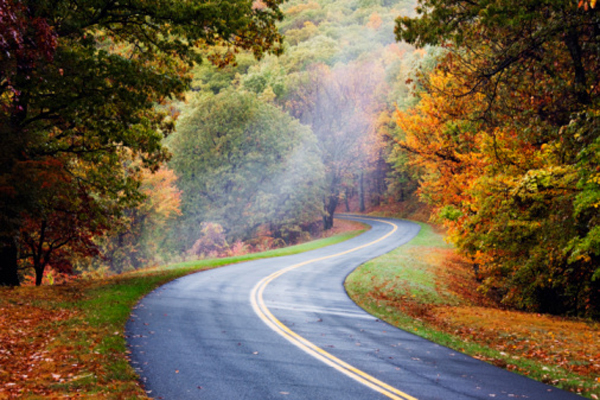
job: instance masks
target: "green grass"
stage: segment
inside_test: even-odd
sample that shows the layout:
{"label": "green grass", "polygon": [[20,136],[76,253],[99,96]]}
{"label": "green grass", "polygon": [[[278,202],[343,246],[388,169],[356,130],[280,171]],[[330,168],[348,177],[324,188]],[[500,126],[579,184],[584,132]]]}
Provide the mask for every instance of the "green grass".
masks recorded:
{"label": "green grass", "polygon": [[212,259],[188,261],[174,264],[164,267],[164,269],[197,268],[213,268],[218,266],[227,265],[259,259],[278,257],[297,254],[317,249],[339,243],[350,239],[362,233],[367,229],[367,225],[362,224],[366,227],[361,230],[353,231],[292,246],[288,247],[271,250],[259,253],[252,253],[244,255],[217,259]]}
{"label": "green grass", "polygon": [[[510,365],[514,371],[567,390],[581,392],[584,397],[590,398],[598,390],[600,381],[573,373],[557,366],[507,354],[480,343],[447,333],[418,316],[419,306],[425,311],[430,307],[441,305],[466,305],[466,301],[448,290],[436,277],[444,251],[452,247],[443,240],[443,236],[434,232],[430,225],[421,224],[421,231],[415,239],[387,254],[363,264],[347,277],[345,284],[347,292],[353,300],[371,314],[397,327],[442,345],[503,367]],[[412,306],[404,306],[410,302]]]}
{"label": "green grass", "polygon": [[458,299],[445,292],[440,292],[436,284],[436,275],[432,264],[423,259],[422,253],[431,253],[436,249],[445,249],[452,247],[444,241],[442,236],[434,232],[428,224],[419,223],[421,230],[415,239],[397,249],[380,257],[369,261],[349,275],[346,282],[347,289],[351,294],[363,296],[375,288],[391,297],[398,298],[409,296],[424,304],[457,303]]}

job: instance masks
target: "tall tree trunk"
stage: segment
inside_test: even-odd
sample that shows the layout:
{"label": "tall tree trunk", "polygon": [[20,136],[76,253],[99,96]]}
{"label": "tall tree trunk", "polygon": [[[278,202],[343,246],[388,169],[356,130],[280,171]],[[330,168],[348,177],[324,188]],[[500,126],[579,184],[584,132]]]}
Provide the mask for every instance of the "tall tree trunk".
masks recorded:
{"label": "tall tree trunk", "polygon": [[45,267],[36,267],[35,270],[36,275],[35,276],[35,285],[37,286],[41,286],[43,278],[44,272]]}
{"label": "tall tree trunk", "polygon": [[350,208],[349,201],[350,193],[349,188],[346,187],[345,190],[345,202],[346,212],[350,212]]}
{"label": "tall tree trunk", "polygon": [[18,253],[16,244],[13,238],[4,238],[0,243],[0,286],[19,286],[20,284],[18,273],[18,268],[17,257]]}
{"label": "tall tree trunk", "polygon": [[364,174],[361,170],[359,180],[359,208],[360,212],[364,212],[366,208],[365,209],[364,188]]}
{"label": "tall tree trunk", "polygon": [[564,42],[570,54],[573,65],[575,75],[574,78],[574,90],[579,102],[586,105],[591,104],[591,99],[587,89],[587,83],[586,72],[582,58],[582,51],[578,32],[572,27],[565,36]]}

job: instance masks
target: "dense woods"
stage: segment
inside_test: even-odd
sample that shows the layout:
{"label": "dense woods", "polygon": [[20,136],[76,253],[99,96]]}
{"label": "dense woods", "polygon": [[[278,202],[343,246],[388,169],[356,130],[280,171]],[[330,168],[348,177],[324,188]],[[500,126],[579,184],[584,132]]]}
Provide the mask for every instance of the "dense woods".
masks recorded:
{"label": "dense woods", "polygon": [[474,2],[426,0],[419,2],[419,14],[416,18],[402,17],[397,20],[396,37],[418,46],[435,45],[443,49],[435,69],[421,75],[418,106],[399,113],[398,121],[406,137],[398,139],[399,151],[408,151],[414,166],[422,172],[421,196],[429,201],[438,216],[449,228],[451,238],[461,252],[470,258],[486,292],[510,306],[533,311],[598,317],[600,310],[599,227],[598,100],[600,33],[598,11],[585,1]]}
{"label": "dense woods", "polygon": [[[410,2],[389,4],[334,1],[313,2],[291,1],[282,6],[284,20],[277,26],[285,37],[283,54],[266,56],[259,61],[244,52],[237,54],[235,63],[221,68],[208,63],[194,67],[191,88],[184,101],[171,104],[172,113],[179,115],[174,132],[164,142],[174,156],[168,165],[178,177],[177,186],[181,191],[181,216],[173,220],[161,250],[164,256],[229,254],[296,243],[321,230],[331,229],[336,209],[363,211],[368,207],[383,202],[389,195],[390,152],[387,145],[396,126],[393,116],[396,104],[404,104],[409,90],[404,80],[410,74],[412,63],[425,53],[414,54],[411,46],[396,43],[393,35],[394,17],[411,11]],[[415,184],[398,189],[407,195],[416,188]],[[407,180],[415,181],[406,173]]]}
{"label": "dense woods", "polygon": [[528,310],[597,318],[600,313],[600,229],[598,225],[600,197],[598,118],[599,19],[596,4],[584,0],[528,1],[355,0],[227,1],[216,3],[169,1],[82,1],[75,9],[67,2],[0,0],[0,285],[15,285],[34,270],[37,285],[47,271],[124,271],[167,260],[234,253],[295,243],[332,226],[336,210],[363,211],[379,206],[394,207],[418,198],[433,211],[433,220],[448,227],[448,237],[470,263],[486,294],[507,306]]}
{"label": "dense woods", "polygon": [[229,242],[248,240],[262,228],[262,233],[282,239],[292,239],[297,225],[318,220],[321,215],[320,198],[323,169],[314,137],[309,129],[276,107],[260,100],[254,92],[237,92],[227,89],[216,95],[201,96],[186,107],[186,114],[179,120],[177,133],[169,143],[174,155],[171,164],[179,177],[178,184],[182,191],[182,208],[183,216],[180,220],[180,246],[182,251],[189,249],[201,236],[202,223],[218,223],[224,229]]}
{"label": "dense woods", "polygon": [[274,23],[282,17],[278,1],[269,1],[256,6],[250,1],[228,1],[209,3],[153,0],[116,2],[111,0],[71,2],[57,1],[1,0],[0,7],[0,216],[0,284],[19,284],[19,269],[34,268],[38,285],[47,265],[59,270],[71,270],[77,257],[93,256],[99,252],[95,240],[128,217],[123,213],[138,206],[144,197],[140,187],[145,170],[154,171],[170,157],[160,141],[174,127],[168,110],[159,106],[181,94],[190,84],[189,67],[202,59],[199,48],[206,49],[206,58],[220,64],[230,62],[233,50],[246,49],[261,57],[266,52],[279,53],[282,44]]}

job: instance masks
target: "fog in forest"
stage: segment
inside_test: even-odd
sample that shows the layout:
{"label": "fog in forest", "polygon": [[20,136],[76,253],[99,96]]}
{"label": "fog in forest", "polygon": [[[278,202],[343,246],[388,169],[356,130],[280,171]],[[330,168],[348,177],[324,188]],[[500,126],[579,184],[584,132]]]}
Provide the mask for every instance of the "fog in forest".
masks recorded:
{"label": "fog in forest", "polygon": [[177,184],[181,191],[182,213],[172,234],[179,246],[177,252],[185,253],[208,234],[205,227],[210,223],[219,231],[218,240],[229,245],[241,241],[252,246],[292,244],[333,225],[333,215],[342,204],[348,204],[352,212],[375,206],[392,195],[386,182],[390,169],[385,148],[395,107],[407,103],[410,90],[404,82],[423,54],[416,55],[410,46],[396,43],[393,31],[394,20],[398,15],[411,13],[412,3],[338,1],[308,2],[293,1],[285,4],[285,18],[279,28],[286,38],[285,53],[281,56],[268,56],[258,62],[243,54],[239,54],[237,65],[220,70],[207,64],[195,68],[193,88],[186,102],[178,105],[181,114],[174,134],[166,141],[174,155],[170,166],[178,177]]}
{"label": "fog in forest", "polygon": [[416,188],[416,181],[393,150],[394,142],[400,134],[394,116],[397,108],[407,108],[414,100],[414,85],[406,81],[414,78],[418,68],[434,58],[431,51],[416,50],[394,39],[394,22],[399,15],[414,15],[414,1],[289,1],[283,7],[285,18],[278,26],[285,39],[284,52],[281,56],[267,55],[258,62],[251,53],[237,53],[235,63],[220,69],[207,61],[194,67],[191,88],[183,99],[161,106],[171,117],[175,130],[163,141],[172,157],[162,170],[160,179],[147,177],[143,185],[147,198],[143,206],[127,211],[127,223],[96,240],[103,258],[79,261],[80,270],[108,269],[116,272],[173,261],[238,254],[294,244],[317,237],[333,227],[335,212],[359,212],[383,206],[387,203],[409,198]]}

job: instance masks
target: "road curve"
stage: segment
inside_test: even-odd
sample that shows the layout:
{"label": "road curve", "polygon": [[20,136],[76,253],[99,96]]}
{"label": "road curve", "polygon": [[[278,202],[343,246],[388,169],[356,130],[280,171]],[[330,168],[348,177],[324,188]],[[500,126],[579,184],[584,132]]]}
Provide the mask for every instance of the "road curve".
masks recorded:
{"label": "road curve", "polygon": [[452,399],[574,399],[579,397],[492,366],[383,323],[362,310],[349,299],[343,287],[344,278],[356,267],[409,241],[419,232],[419,225],[406,221],[350,217],[369,223],[373,229],[349,241],[298,255],[248,262],[189,275],[162,286],[141,300],[134,310],[126,328],[132,363],[138,372],[150,396],[159,399],[182,400],[186,399],[253,400],[280,399],[401,399],[405,400]]}

